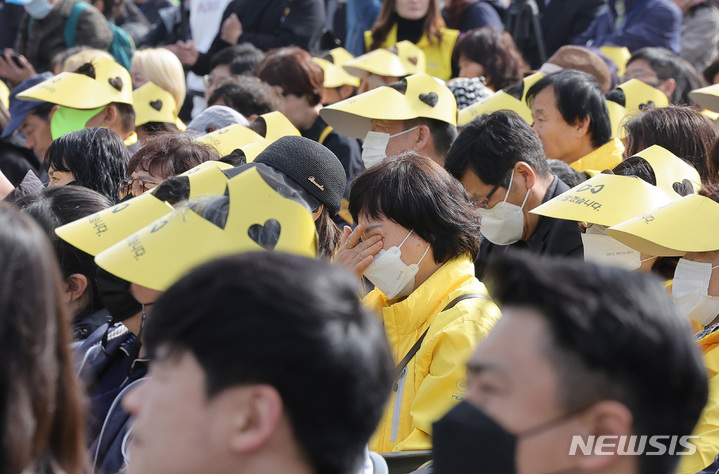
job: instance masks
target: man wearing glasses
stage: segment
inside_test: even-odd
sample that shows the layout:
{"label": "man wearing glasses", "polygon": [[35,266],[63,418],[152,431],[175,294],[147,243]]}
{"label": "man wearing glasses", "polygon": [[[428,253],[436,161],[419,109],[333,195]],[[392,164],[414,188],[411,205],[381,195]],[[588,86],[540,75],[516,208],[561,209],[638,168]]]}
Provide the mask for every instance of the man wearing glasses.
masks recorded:
{"label": "man wearing glasses", "polygon": [[467,124],[451,147],[444,166],[455,178],[459,179],[469,194],[475,199],[476,207],[482,218],[481,229],[483,239],[479,256],[475,262],[477,278],[481,279],[488,261],[509,247],[526,249],[534,253],[561,256],[583,256],[583,251],[580,234],[576,222],[550,218],[529,213],[537,206],[568,190],[568,186],[551,173],[540,140],[527,123],[515,113],[502,111],[479,117]]}

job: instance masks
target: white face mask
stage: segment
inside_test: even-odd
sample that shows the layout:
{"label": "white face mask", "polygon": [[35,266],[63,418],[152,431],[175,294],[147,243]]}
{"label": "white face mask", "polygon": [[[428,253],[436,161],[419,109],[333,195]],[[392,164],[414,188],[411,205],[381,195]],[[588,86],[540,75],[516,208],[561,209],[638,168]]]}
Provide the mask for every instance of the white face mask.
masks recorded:
{"label": "white face mask", "polygon": [[681,314],[705,326],[709,325],[719,314],[719,297],[708,295],[708,289],[713,269],[719,266],[713,266],[709,263],[692,261],[681,258],[678,262],[675,271],[672,289],[672,296]]}
{"label": "white face mask", "polygon": [[35,20],[41,20],[47,17],[52,11],[53,7],[48,0],[33,0],[24,6],[25,9],[29,16]]}
{"label": "white face mask", "polygon": [[362,145],[362,159],[366,169],[367,169],[381,162],[386,156],[386,150],[389,140],[394,137],[407,133],[419,127],[417,126],[393,135],[383,132],[368,131]]}
{"label": "white face mask", "polygon": [[414,231],[410,231],[399,246],[393,246],[386,250],[380,250],[375,256],[373,261],[364,272],[364,276],[372,282],[389,300],[399,296],[408,296],[414,289],[415,277],[419,269],[419,265],[426,255],[430,247],[429,245],[420,259],[417,263],[409,265],[405,264],[401,259],[401,247]]}
{"label": "white face mask", "polygon": [[641,259],[641,253],[621,243],[607,234],[604,226],[595,224],[586,229],[586,233],[581,234],[583,245],[585,261],[603,265],[607,265],[616,267],[631,271],[638,270],[643,262],[656,258],[657,257],[649,257],[645,259]]}
{"label": "white face mask", "polygon": [[512,185],[514,173],[512,172],[505,199],[490,209],[477,209],[481,217],[481,234],[491,242],[496,245],[509,245],[514,243],[521,239],[524,228],[524,217],[523,210],[529,195],[530,189],[528,189],[521,206],[507,202],[507,198]]}

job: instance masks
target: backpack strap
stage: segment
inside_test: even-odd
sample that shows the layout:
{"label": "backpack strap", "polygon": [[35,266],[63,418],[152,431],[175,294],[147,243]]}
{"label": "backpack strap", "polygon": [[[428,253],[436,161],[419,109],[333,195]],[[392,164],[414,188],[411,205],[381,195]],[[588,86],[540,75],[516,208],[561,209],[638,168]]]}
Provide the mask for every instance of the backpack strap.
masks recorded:
{"label": "backpack strap", "polygon": [[[395,372],[395,383],[408,363],[419,349],[430,328],[428,327],[396,367]],[[474,298],[478,298],[489,299],[486,295],[478,293],[467,293],[458,296],[452,300],[443,308],[441,312],[447,311],[463,300]]]}
{"label": "backpack strap", "polygon": [[82,0],[80,0],[73,6],[70,14],[65,24],[63,36],[68,49],[75,45],[77,31],[77,27],[80,15],[84,10],[90,6],[89,4]]}

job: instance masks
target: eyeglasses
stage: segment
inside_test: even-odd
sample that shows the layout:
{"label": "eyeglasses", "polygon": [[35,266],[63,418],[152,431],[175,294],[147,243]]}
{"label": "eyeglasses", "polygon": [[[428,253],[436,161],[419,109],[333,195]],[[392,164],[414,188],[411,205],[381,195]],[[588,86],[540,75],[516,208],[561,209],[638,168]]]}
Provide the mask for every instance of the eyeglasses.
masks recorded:
{"label": "eyeglasses", "polygon": [[157,186],[160,183],[146,180],[136,179],[132,179],[130,180],[125,180],[121,181],[118,187],[118,191],[120,199],[124,199],[126,197],[130,194],[137,196]]}
{"label": "eyeglasses", "polygon": [[488,205],[487,205],[489,201],[495,192],[501,187],[501,183],[497,183],[491,190],[481,201],[476,204],[477,207],[483,209],[488,209]]}
{"label": "eyeglasses", "polygon": [[508,186],[504,183],[507,181],[508,177],[514,170],[512,167],[507,173],[490,191],[482,200],[476,203],[476,207],[483,209],[488,209],[488,203],[496,191],[501,187],[505,187]]}

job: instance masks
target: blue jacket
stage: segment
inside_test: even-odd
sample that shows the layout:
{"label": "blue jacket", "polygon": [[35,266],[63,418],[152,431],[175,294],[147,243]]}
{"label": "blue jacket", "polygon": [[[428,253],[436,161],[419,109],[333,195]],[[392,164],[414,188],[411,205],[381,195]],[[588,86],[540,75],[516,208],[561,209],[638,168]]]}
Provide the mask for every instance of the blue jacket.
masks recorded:
{"label": "blue jacket", "polygon": [[644,47],[654,46],[669,49],[678,55],[681,51],[681,35],[682,13],[678,6],[670,0],[624,0],[626,15],[624,21],[615,27],[618,15],[615,5],[618,0],[612,0],[590,25],[588,29],[574,40],[574,44],[595,46],[610,45],[625,46],[632,52]]}
{"label": "blue jacket", "polygon": [[78,362],[78,375],[85,384],[90,401],[90,416],[88,434],[88,443],[90,447],[90,456],[93,467],[92,471],[99,474],[113,474],[120,471],[124,463],[122,449],[130,419],[129,414],[123,410],[120,401],[129,388],[147,374],[148,361],[136,358],[134,348],[137,337],[120,323],[102,325],[75,349]]}

